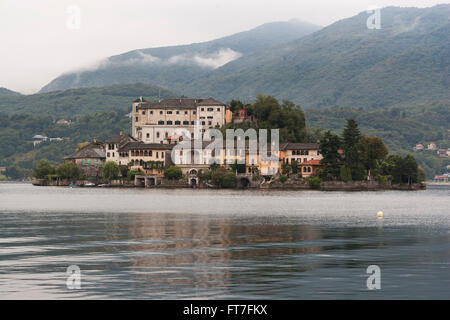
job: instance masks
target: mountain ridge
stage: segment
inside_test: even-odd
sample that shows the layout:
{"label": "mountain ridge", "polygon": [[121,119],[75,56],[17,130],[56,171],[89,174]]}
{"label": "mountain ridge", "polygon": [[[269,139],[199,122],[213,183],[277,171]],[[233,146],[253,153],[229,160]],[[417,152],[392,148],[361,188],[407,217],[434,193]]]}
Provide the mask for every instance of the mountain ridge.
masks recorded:
{"label": "mountain ridge", "polygon": [[101,62],[99,66],[93,70],[77,71],[63,74],[50,82],[38,92],[41,93],[72,88],[91,86],[99,87],[119,83],[145,82],[170,88],[174,82],[185,83],[202,76],[210,71],[244,55],[298,38],[322,28],[306,22],[291,20],[284,22],[273,22],[264,24],[252,29],[209,41],[175,46],[137,49],[107,58]]}

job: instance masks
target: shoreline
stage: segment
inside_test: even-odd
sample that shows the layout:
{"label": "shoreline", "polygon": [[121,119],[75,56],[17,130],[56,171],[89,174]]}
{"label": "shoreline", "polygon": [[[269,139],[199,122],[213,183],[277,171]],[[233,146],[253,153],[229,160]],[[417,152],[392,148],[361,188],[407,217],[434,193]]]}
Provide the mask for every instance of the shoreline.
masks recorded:
{"label": "shoreline", "polygon": [[415,183],[410,185],[406,184],[382,184],[375,181],[353,181],[349,182],[335,181],[330,181],[322,182],[319,187],[312,187],[307,183],[303,182],[285,183],[276,182],[269,184],[255,184],[243,187],[239,186],[231,188],[227,188],[213,187],[202,184],[193,186],[186,183],[169,183],[169,181],[160,184],[149,186],[135,185],[134,183],[119,181],[114,182],[116,183],[105,184],[85,185],[86,183],[82,181],[72,184],[65,181],[49,181],[40,179],[31,181],[31,185],[43,187],[47,186],[77,188],[101,188],[138,189],[181,189],[216,190],[263,190],[286,191],[301,191],[303,190],[310,191],[387,191],[391,190],[398,191],[419,191],[427,189],[427,183]]}

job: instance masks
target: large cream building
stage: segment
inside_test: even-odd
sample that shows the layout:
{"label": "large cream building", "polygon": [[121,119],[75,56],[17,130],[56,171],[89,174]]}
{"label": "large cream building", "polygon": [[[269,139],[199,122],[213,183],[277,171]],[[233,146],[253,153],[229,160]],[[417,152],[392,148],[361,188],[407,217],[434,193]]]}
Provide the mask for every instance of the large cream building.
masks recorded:
{"label": "large cream building", "polygon": [[152,104],[141,97],[133,102],[132,107],[132,135],[135,139],[148,143],[167,143],[181,135],[190,135],[192,139],[196,123],[202,132],[209,128],[220,127],[231,121],[230,114],[226,104],[212,98],[202,99],[184,98],[170,99],[166,99]]}

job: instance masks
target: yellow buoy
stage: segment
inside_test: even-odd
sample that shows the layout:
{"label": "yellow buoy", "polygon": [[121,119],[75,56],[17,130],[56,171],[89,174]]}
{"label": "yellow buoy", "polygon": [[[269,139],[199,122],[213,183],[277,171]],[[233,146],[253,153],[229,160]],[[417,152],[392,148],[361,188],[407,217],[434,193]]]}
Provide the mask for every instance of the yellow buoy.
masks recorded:
{"label": "yellow buoy", "polygon": [[379,218],[383,218],[383,213],[384,212],[380,211],[377,213],[377,217]]}

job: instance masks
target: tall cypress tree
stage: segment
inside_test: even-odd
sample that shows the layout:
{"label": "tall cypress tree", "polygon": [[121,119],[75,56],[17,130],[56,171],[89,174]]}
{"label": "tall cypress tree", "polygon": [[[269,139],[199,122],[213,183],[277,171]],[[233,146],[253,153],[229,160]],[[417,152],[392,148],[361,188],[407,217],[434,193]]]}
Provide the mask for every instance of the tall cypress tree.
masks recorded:
{"label": "tall cypress tree", "polygon": [[354,180],[363,180],[365,175],[364,172],[364,168],[360,156],[358,148],[358,144],[361,138],[361,134],[358,125],[354,119],[348,119],[345,127],[343,131],[342,141],[342,145],[344,154],[344,163],[346,168],[350,169],[352,178]]}
{"label": "tall cypress tree", "polygon": [[319,148],[323,158],[320,163],[324,165],[324,169],[322,171],[321,178],[327,180],[331,180],[335,179],[340,175],[341,157],[339,151],[341,143],[339,136],[332,134],[331,131],[327,131],[324,135],[320,142]]}

